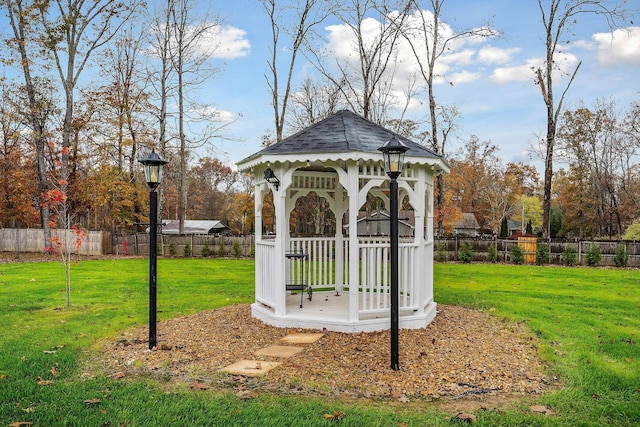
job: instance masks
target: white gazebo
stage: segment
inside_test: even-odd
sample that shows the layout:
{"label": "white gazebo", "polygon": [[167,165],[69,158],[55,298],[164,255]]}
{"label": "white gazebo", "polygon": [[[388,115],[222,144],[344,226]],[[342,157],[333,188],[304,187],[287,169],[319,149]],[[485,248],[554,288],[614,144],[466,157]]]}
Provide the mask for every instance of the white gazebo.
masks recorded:
{"label": "white gazebo", "polygon": [[[279,142],[265,148],[238,163],[239,170],[252,171],[256,178],[255,189],[255,301],[252,305],[252,316],[272,325],[280,327],[297,327],[348,332],[383,330],[390,328],[389,236],[381,235],[367,236],[357,234],[359,212],[372,199],[389,208],[389,179],[384,169],[382,155],[379,150],[395,134],[349,111],[341,111]],[[449,170],[447,163],[440,156],[423,146],[396,135],[409,149],[406,153],[404,170],[398,179],[400,208],[413,208],[414,231],[412,236],[399,236],[399,328],[423,328],[432,321],[436,313],[436,304],[433,297],[433,199],[434,177]],[[312,192],[326,200],[336,222],[333,236],[297,236],[290,233],[291,215],[298,200]],[[264,231],[265,216],[273,214],[273,230]]]}

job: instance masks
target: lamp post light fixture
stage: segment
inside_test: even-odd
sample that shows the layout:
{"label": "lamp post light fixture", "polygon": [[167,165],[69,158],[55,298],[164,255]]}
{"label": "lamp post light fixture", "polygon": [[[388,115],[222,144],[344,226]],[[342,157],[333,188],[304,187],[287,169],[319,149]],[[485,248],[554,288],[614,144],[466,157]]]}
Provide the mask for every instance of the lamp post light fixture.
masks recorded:
{"label": "lamp post light fixture", "polygon": [[275,187],[275,188],[277,192],[280,183],[279,179],[276,177],[272,169],[271,168],[267,168],[264,173],[264,179]]}
{"label": "lamp post light fixture", "polygon": [[161,184],[163,176],[163,167],[167,162],[153,150],[138,161],[143,165],[146,181],[150,189],[150,224],[149,233],[150,233],[149,254],[149,349],[153,349],[157,345],[156,332],[157,294],[157,227],[157,193],[156,188]]}
{"label": "lamp post light fixture", "polygon": [[409,148],[397,138],[395,133],[392,138],[379,149],[383,154],[385,170],[390,179],[390,275],[391,273],[390,281],[391,305],[390,309],[391,323],[390,341],[391,351],[391,368],[399,371],[399,297],[398,274],[398,186],[397,179],[402,172],[404,161],[405,153]]}

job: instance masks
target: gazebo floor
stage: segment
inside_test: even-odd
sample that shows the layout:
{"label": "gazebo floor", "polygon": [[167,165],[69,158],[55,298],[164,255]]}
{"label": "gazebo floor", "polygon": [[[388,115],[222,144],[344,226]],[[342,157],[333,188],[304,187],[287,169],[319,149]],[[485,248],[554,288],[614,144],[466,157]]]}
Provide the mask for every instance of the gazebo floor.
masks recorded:
{"label": "gazebo floor", "polygon": [[[314,329],[344,332],[368,332],[380,330],[388,330],[390,326],[390,317],[388,313],[368,316],[355,321],[349,320],[349,292],[342,292],[338,294],[332,290],[331,292],[314,292],[311,302],[307,297],[307,293],[303,294],[302,307],[300,307],[301,299],[299,293],[286,295],[286,314],[282,316],[276,316],[272,308],[259,303],[252,304],[252,316],[259,319],[268,324],[278,327]],[[424,314],[418,314],[411,311],[401,311],[399,315],[399,327],[409,329],[425,328],[436,316],[436,303],[431,303],[425,309]]]}

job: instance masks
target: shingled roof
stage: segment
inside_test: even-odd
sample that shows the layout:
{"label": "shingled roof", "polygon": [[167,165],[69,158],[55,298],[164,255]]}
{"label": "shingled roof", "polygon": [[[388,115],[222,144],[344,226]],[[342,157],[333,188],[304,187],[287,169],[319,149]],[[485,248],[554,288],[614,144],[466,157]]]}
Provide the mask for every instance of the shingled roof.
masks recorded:
{"label": "shingled roof", "polygon": [[[348,110],[342,110],[308,127],[303,130],[280,141],[240,161],[239,165],[250,163],[257,158],[264,156],[287,156],[292,155],[330,153],[369,153],[377,158],[381,155],[378,149],[386,143],[395,133],[378,125]],[[425,147],[399,135],[396,136],[409,147],[406,156],[434,159],[441,159],[440,155]]]}

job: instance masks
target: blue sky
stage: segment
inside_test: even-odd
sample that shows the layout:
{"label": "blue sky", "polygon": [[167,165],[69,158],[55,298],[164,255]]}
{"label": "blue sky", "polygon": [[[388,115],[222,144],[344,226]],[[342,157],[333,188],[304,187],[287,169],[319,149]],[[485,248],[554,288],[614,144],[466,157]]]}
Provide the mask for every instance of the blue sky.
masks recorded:
{"label": "blue sky", "polygon": [[[439,71],[444,77],[438,81],[434,90],[438,104],[456,105],[461,114],[456,131],[446,152],[451,154],[473,135],[497,145],[503,162],[518,161],[535,165],[541,173],[541,160],[530,151],[545,134],[546,114],[540,90],[533,82],[532,65],[540,65],[545,54],[544,33],[537,0],[446,0],[442,17],[450,34],[489,23],[501,36],[458,43],[441,59]],[[224,27],[213,36],[219,46],[211,60],[212,64],[220,68],[220,72],[200,89],[196,100],[207,104],[223,117],[237,117],[236,121],[228,126],[225,139],[217,141],[213,154],[225,162],[236,162],[261,149],[261,136],[274,128],[271,100],[265,77],[269,70],[271,30],[269,18],[258,0],[226,0],[218,1],[199,0],[200,9],[221,16]],[[571,28],[571,43],[564,46],[559,60],[564,61],[570,69],[582,60],[582,65],[567,97],[566,108],[575,108],[581,102],[590,107],[599,99],[614,100],[620,112],[627,110],[631,102],[640,102],[640,16],[634,17],[635,25],[612,33],[605,20],[595,15],[578,15],[579,22]],[[326,47],[346,56],[350,41],[344,25],[334,17],[316,28]],[[408,76],[413,66],[409,50],[398,48],[399,75]],[[300,54],[295,72],[294,86],[315,72]],[[422,119],[428,114],[426,103],[414,98],[407,118]],[[284,49],[278,52],[283,65],[288,66],[288,51]],[[399,92],[406,83],[406,79],[398,78],[393,82]],[[556,91],[557,98],[567,79],[555,79],[561,84]],[[199,150],[198,155],[213,155],[209,152]],[[281,69],[280,74],[284,77],[287,70]],[[367,25],[376,24],[370,18]]]}
{"label": "blue sky", "polygon": [[[540,64],[545,54],[544,33],[537,1],[490,0],[484,1],[448,0],[444,8],[444,20],[454,32],[478,26],[490,20],[492,27],[500,32],[501,36],[457,45],[443,61],[445,78],[434,88],[438,102],[457,106],[461,113],[455,140],[449,148],[449,154],[472,134],[499,146],[499,153],[504,162],[517,161],[536,165],[541,172],[541,162],[530,150],[544,134],[546,127],[546,114],[539,88],[534,83],[530,65]],[[212,11],[220,13],[233,40],[227,42],[223,70],[205,89],[206,98],[216,109],[242,115],[228,130],[228,136],[236,140],[220,143],[216,154],[224,161],[235,162],[259,150],[261,135],[273,127],[273,112],[264,75],[268,72],[270,29],[268,17],[257,0],[238,0],[214,3]],[[563,48],[562,59],[571,67],[582,61],[582,65],[568,95],[566,108],[574,108],[581,102],[592,107],[597,99],[615,100],[620,111],[626,110],[631,102],[640,101],[640,25],[611,33],[606,21],[596,16],[581,15],[577,24],[572,27],[573,42]],[[332,19],[317,29],[326,40],[346,43],[339,21]],[[300,80],[314,71],[300,61],[295,77]],[[418,117],[426,115],[426,108],[417,103],[411,113]],[[558,80],[563,85],[566,79]]]}

